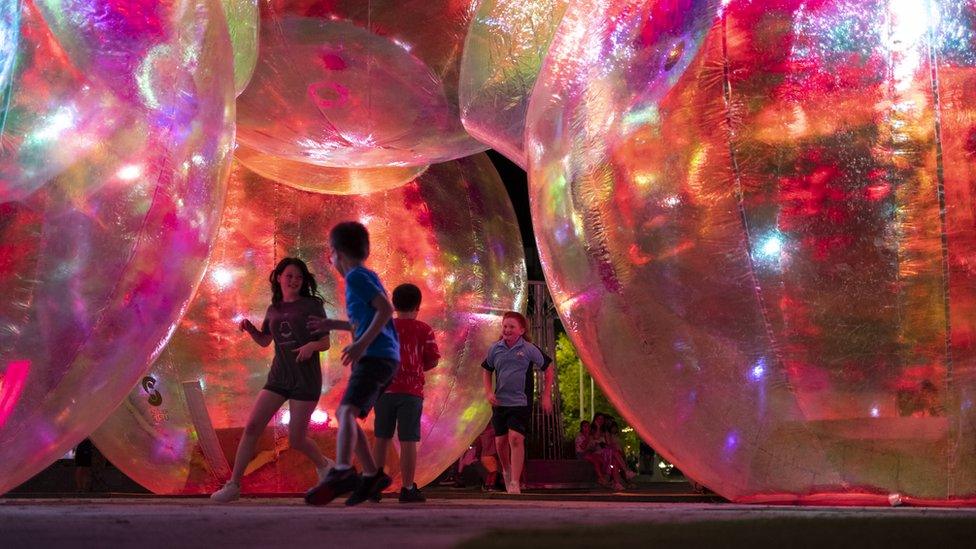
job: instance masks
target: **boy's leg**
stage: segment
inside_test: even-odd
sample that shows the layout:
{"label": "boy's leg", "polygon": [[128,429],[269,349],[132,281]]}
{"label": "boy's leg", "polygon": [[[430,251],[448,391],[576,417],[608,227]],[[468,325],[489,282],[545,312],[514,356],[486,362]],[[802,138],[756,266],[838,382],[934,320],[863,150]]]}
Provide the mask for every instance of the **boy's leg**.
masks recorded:
{"label": "boy's leg", "polygon": [[384,393],[377,400],[374,410],[374,437],[373,459],[377,468],[381,469],[384,467],[386,458],[396,427],[396,418],[397,408],[395,395]]}
{"label": "boy's leg", "polygon": [[364,432],[357,422],[354,421],[353,424],[356,430],[355,449],[357,457],[363,470],[363,476],[370,477],[375,475],[378,471],[377,467],[372,455],[368,440]]}
{"label": "boy's leg", "polygon": [[306,436],[310,419],[318,402],[308,401],[290,400],[289,405],[290,420],[289,425],[289,443],[290,447],[303,453],[310,459],[319,470],[327,468],[331,465],[314,442]]}
{"label": "boy's leg", "polygon": [[347,454],[354,450],[362,466],[364,472],[360,483],[346,501],[346,505],[356,505],[374,497],[389,485],[392,479],[376,467],[368,441],[355,418],[364,418],[383,393],[395,374],[399,366],[397,361],[366,356],[362,358],[353,368],[346,394],[343,397],[343,404],[355,409],[356,414],[348,416],[349,428],[355,429],[356,435],[348,440],[353,446],[347,450]]}
{"label": "boy's leg", "polygon": [[400,464],[402,480],[402,485],[407,488],[413,486],[415,481],[415,475],[417,460],[417,442],[405,442],[401,441],[400,446]]}
{"label": "boy's leg", "polygon": [[359,484],[346,501],[347,506],[357,505],[367,500],[380,501],[382,491],[391,484],[392,478],[376,467],[365,434],[357,423],[355,428],[359,429],[357,438],[356,453],[364,471]]}
{"label": "boy's leg", "polygon": [[232,475],[230,481],[239,485],[247,466],[253,457],[256,443],[268,423],[281,406],[287,399],[283,396],[268,390],[261,390],[259,394],[245,428],[236,453]]}
{"label": "boy's leg", "polygon": [[510,481],[514,486],[520,483],[524,462],[525,451],[524,442],[524,435],[514,430],[509,430],[508,443],[510,450]]}
{"label": "boy's leg", "polygon": [[359,414],[359,409],[355,406],[343,404],[337,410],[338,427],[337,442],[336,467],[341,470],[351,467],[353,451],[357,444],[357,438],[359,431],[359,427],[356,419]]}
{"label": "boy's leg", "polygon": [[381,438],[377,437],[374,442],[373,455],[374,465],[379,469],[385,467],[385,459],[389,449],[392,438]]}
{"label": "boy's leg", "polygon": [[506,482],[510,474],[511,470],[510,456],[511,454],[508,439],[508,432],[504,435],[498,436],[495,437],[497,455],[500,463],[503,474],[506,478]]}
{"label": "boy's leg", "polygon": [[339,425],[337,440],[336,466],[332,468],[321,482],[305,494],[306,503],[314,505],[323,505],[327,504],[340,495],[355,490],[360,479],[351,465],[351,460],[353,448],[357,443],[359,425],[355,422],[360,410],[354,406],[344,404],[339,407],[336,414]]}
{"label": "boy's leg", "polygon": [[417,450],[420,437],[421,420],[423,405],[423,398],[410,395],[403,395],[401,403],[397,410],[397,426],[400,443],[400,464],[403,487],[409,489],[414,486],[417,461]]}

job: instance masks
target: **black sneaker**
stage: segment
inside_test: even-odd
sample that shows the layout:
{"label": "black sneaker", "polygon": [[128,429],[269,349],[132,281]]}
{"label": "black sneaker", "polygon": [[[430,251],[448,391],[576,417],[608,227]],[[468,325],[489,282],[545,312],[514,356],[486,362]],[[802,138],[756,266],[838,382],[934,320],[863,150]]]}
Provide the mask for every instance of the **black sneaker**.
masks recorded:
{"label": "black sneaker", "polygon": [[379,494],[392,483],[392,478],[380,469],[375,476],[363,476],[358,486],[345,502],[347,506],[354,506],[373,498]]}
{"label": "black sneaker", "polygon": [[354,468],[350,468],[341,470],[334,468],[327,474],[324,480],[314,487],[306,492],[305,497],[305,503],[312,505],[326,505],[338,496],[348,493],[356,489],[359,483],[359,477]]}
{"label": "black sneaker", "polygon": [[415,483],[409,489],[405,487],[401,488],[399,499],[399,503],[418,503],[425,502],[426,498]]}

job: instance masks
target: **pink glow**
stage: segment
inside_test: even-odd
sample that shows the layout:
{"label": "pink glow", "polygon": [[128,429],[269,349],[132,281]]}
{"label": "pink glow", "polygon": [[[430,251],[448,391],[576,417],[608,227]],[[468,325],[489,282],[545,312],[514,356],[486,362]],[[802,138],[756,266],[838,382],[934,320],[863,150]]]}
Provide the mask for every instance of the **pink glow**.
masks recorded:
{"label": "pink glow", "polygon": [[4,374],[0,375],[0,428],[4,425],[14,409],[26,384],[26,380],[30,369],[30,361],[26,360],[9,362]]}

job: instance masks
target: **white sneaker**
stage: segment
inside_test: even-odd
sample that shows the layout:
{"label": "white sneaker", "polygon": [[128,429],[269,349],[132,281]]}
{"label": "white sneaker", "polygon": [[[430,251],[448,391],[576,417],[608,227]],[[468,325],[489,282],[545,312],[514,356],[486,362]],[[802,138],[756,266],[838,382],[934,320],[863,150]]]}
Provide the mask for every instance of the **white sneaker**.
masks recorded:
{"label": "white sneaker", "polygon": [[320,468],[316,468],[319,483],[324,481],[328,473],[332,470],[335,465],[334,461],[326,457],[325,459],[327,463],[325,467]]}
{"label": "white sneaker", "polygon": [[521,494],[520,483],[517,481],[513,482],[510,482],[506,484],[507,489],[507,493],[512,494]]}
{"label": "white sneaker", "polygon": [[237,483],[229,480],[222,488],[210,496],[211,500],[218,503],[228,503],[240,499],[240,485]]}

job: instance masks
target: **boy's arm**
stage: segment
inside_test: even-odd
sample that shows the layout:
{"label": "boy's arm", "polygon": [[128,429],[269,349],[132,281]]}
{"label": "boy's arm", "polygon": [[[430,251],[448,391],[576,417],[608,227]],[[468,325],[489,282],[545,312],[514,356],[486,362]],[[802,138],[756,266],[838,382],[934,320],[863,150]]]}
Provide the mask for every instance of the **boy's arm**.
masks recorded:
{"label": "boy's arm", "polygon": [[306,326],[310,333],[315,336],[322,336],[324,340],[328,338],[328,332],[333,330],[352,331],[352,326],[348,321],[326,318],[312,315],[308,317]]}
{"label": "boy's arm", "polygon": [[[321,336],[319,340],[312,342],[314,350],[321,352],[327,351],[331,346],[330,332],[327,330],[322,333],[313,334]],[[310,316],[328,320],[328,316],[324,308],[324,304],[320,300]],[[308,321],[307,319],[306,326],[307,328]]]}
{"label": "boy's arm", "polygon": [[361,337],[343,350],[343,354],[342,361],[344,365],[351,365],[358,361],[363,355],[366,349],[379,334],[383,328],[393,315],[394,309],[388,298],[383,293],[377,293],[370,302],[376,311],[371,322]]}
{"label": "boy's arm", "polygon": [[543,409],[547,413],[552,413],[553,409],[552,398],[552,393],[554,384],[555,368],[550,366],[545,369],[545,379],[541,404]]}
{"label": "boy's arm", "polygon": [[494,393],[493,387],[492,376],[492,372],[486,368],[483,372],[483,381],[485,394],[487,399],[493,406],[497,405],[497,399]]}
{"label": "boy's arm", "polygon": [[314,350],[321,352],[328,351],[331,346],[330,336],[327,332],[326,335],[320,339],[309,343],[309,345],[313,346]]}
{"label": "boy's arm", "polygon": [[437,366],[440,356],[439,349],[436,342],[435,336],[433,330],[428,330],[427,340],[424,347],[423,358],[424,363],[423,368],[425,372],[432,369]]}
{"label": "boy's arm", "polygon": [[552,401],[552,392],[554,384],[555,369],[552,365],[552,359],[539,348],[533,344],[532,349],[536,352],[532,353],[538,356],[532,356],[533,363],[538,364],[538,369],[543,370],[545,375],[541,405],[544,411],[550,414],[553,410]]}

